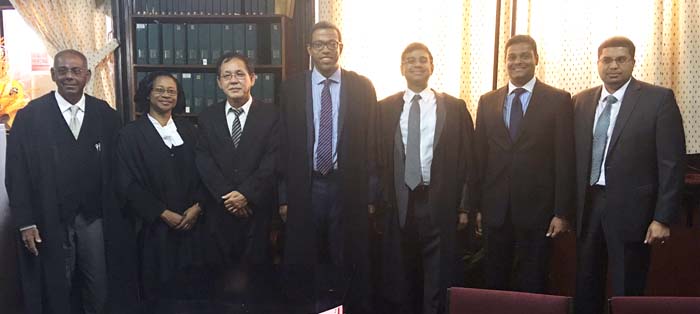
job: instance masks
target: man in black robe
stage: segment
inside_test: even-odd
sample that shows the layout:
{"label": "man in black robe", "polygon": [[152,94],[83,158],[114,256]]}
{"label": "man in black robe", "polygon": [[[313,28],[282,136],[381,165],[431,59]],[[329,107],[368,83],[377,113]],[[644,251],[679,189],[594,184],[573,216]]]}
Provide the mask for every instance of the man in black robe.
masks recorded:
{"label": "man in black robe", "polygon": [[[107,301],[108,269],[112,264],[105,259],[105,254],[116,253],[112,248],[121,242],[112,231],[120,229],[123,220],[114,209],[115,203],[111,180],[112,155],[114,139],[120,124],[119,115],[104,101],[85,94],[83,90],[91,75],[85,55],[75,50],[63,50],[55,56],[51,76],[58,89],[32,101],[18,113],[8,141],[6,184],[14,223],[20,234],[22,248],[19,253],[22,289],[27,313],[70,313],[81,308],[84,313],[104,313]],[[124,264],[128,261],[121,255],[110,256]],[[123,283],[127,275],[123,272],[114,282]]]}
{"label": "man in black robe", "polygon": [[[349,286],[343,302],[351,313],[369,312],[369,283],[368,210],[372,201],[372,177],[376,183],[376,145],[374,140],[377,110],[375,90],[370,81],[357,73],[341,69],[338,62],[343,46],[340,32],[336,26],[327,22],[319,22],[311,29],[311,40],[306,47],[314,65],[313,69],[289,78],[281,87],[281,115],[280,168],[281,174],[280,197],[280,214],[286,221],[286,237],[284,261],[290,270],[297,270],[306,275],[311,287],[315,277],[324,282],[330,274],[339,273],[338,278],[326,284],[316,282],[320,286],[328,286],[328,290],[337,291]],[[330,269],[317,265],[331,265]]]}
{"label": "man in black robe", "polygon": [[471,180],[473,170],[473,126],[471,117],[464,101],[429,88],[428,82],[434,68],[432,54],[424,44],[412,43],[406,47],[401,56],[401,72],[407,83],[407,89],[379,102],[381,120],[379,140],[381,154],[383,210],[385,219],[383,239],[382,266],[382,295],[392,308],[398,308],[397,313],[432,314],[445,312],[446,289],[458,283],[457,254],[457,229],[467,225],[467,211],[472,190]]}

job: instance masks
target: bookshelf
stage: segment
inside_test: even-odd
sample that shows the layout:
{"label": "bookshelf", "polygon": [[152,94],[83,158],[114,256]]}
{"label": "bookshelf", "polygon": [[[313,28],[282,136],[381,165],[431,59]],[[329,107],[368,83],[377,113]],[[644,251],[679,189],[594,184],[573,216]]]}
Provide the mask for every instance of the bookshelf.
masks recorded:
{"label": "bookshelf", "polygon": [[121,99],[120,109],[125,120],[133,120],[139,115],[132,101],[139,82],[147,73],[160,70],[173,73],[184,87],[187,105],[184,116],[194,119],[205,108],[226,98],[216,84],[216,64],[218,57],[227,51],[235,51],[246,55],[253,60],[257,77],[252,93],[254,98],[276,103],[280,83],[292,72],[308,68],[308,58],[303,57],[303,34],[297,35],[297,29],[308,29],[298,26],[298,20],[308,21],[306,1],[296,1],[303,6],[291,14],[303,10],[296,20],[285,15],[274,13],[275,0],[133,0],[121,2],[119,6],[123,25],[114,24],[123,45],[117,56],[118,70],[117,80],[121,83],[118,89]]}

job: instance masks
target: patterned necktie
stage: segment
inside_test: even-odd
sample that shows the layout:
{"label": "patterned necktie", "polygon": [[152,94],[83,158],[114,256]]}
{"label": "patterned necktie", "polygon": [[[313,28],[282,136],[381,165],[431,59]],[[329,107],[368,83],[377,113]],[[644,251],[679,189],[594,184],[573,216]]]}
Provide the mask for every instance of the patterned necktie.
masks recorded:
{"label": "patterned necktie", "polygon": [[512,101],[510,110],[509,127],[509,133],[512,140],[516,140],[515,139],[518,133],[523,116],[522,103],[520,99],[520,96],[527,91],[523,88],[516,88],[510,93],[514,95],[514,97]]}
{"label": "patterned necktie", "polygon": [[610,122],[611,110],[612,104],[617,102],[617,100],[612,94],[603,99],[605,104],[594,130],[592,144],[592,155],[591,164],[590,185],[595,185],[600,178],[601,170],[605,149],[607,143],[608,135],[607,135]]}
{"label": "patterned necktie", "polygon": [[71,115],[69,123],[69,127],[75,139],[78,139],[79,134],[81,126],[80,122],[77,115],[80,108],[76,105],[71,105],[70,109]]}
{"label": "patterned necktie", "polygon": [[245,111],[241,108],[236,108],[230,107],[229,111],[231,111],[235,114],[235,118],[232,124],[231,131],[231,137],[235,148],[236,146],[236,149],[240,141],[242,134],[242,129],[239,116]]}
{"label": "patterned necktie", "polygon": [[317,152],[316,159],[316,163],[317,171],[325,175],[333,168],[333,113],[332,100],[329,87],[332,82],[329,78],[322,82],[324,85],[321,92],[321,107],[319,123]]}
{"label": "patterned necktie", "polygon": [[409,111],[407,140],[405,164],[405,182],[410,189],[413,190],[422,182],[422,176],[420,154],[420,141],[421,137],[420,126],[420,109],[419,100],[422,98],[417,93],[412,99]]}

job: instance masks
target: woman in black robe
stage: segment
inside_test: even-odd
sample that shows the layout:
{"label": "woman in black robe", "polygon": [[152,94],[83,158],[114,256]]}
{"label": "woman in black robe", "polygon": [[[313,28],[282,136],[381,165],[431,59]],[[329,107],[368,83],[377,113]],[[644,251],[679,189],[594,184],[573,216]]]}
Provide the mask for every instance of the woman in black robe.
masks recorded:
{"label": "woman in black robe", "polygon": [[198,219],[202,211],[200,204],[204,191],[194,161],[194,149],[196,138],[196,128],[184,118],[173,118],[173,113],[183,110],[185,97],[180,84],[171,74],[164,72],[153,72],[140,82],[134,100],[141,117],[125,126],[119,133],[117,149],[119,186],[125,210],[132,218],[138,238],[141,295],[147,314],[163,311],[163,304],[173,304],[164,300],[181,298],[188,279],[183,279],[182,274],[188,274],[202,259],[199,235],[202,228]]}

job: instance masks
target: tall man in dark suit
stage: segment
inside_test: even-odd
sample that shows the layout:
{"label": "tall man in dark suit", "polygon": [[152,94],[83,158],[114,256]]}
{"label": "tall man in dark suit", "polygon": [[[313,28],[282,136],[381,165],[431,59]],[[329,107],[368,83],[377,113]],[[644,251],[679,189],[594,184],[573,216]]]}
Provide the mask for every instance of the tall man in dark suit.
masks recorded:
{"label": "tall man in dark suit", "polygon": [[605,297],[607,272],[611,275],[612,295],[643,295],[650,259],[650,245],[663,243],[670,235],[669,225],[679,207],[683,188],[685,143],[682,119],[672,90],[638,81],[631,76],[635,64],[635,45],[626,37],[613,37],[604,41],[598,48],[598,71],[603,85],[582,91],[574,96],[575,141],[577,156],[576,168],[577,244],[577,276],[575,306],[577,314],[602,313]]}
{"label": "tall man in dark suit", "polygon": [[385,211],[382,275],[382,294],[389,302],[391,307],[398,307],[400,313],[445,313],[445,289],[455,284],[459,272],[456,268],[456,232],[458,227],[463,228],[467,222],[468,193],[472,190],[467,183],[473,171],[473,123],[464,101],[429,88],[428,81],[434,69],[432,53],[423,43],[412,43],[405,48],[401,56],[401,72],[407,83],[407,89],[380,101],[380,116],[379,139],[381,156],[383,203],[381,209]]}
{"label": "tall man in dark suit", "polygon": [[[340,32],[336,26],[327,22],[320,22],[313,26],[307,49],[313,63],[313,69],[289,78],[281,87],[281,129],[280,168],[281,174],[280,197],[280,214],[286,221],[286,238],[284,263],[292,268],[313,267],[310,277],[315,271],[322,279],[327,273],[318,273],[320,264],[331,265],[341,273],[340,283],[352,283],[344,299],[349,312],[360,313],[368,311],[369,299],[368,211],[373,198],[370,194],[372,177],[376,181],[375,125],[377,108],[375,91],[370,81],[357,73],[341,69],[338,60],[343,47]],[[339,286],[332,284],[330,289],[337,290]]]}
{"label": "tall man in dark suit", "polygon": [[198,126],[200,135],[196,150],[196,163],[203,181],[210,194],[210,199],[205,205],[209,233],[213,238],[214,254],[213,259],[226,270],[248,271],[250,266],[263,265],[269,261],[268,246],[269,223],[276,206],[275,199],[275,172],[278,143],[278,111],[274,105],[253,99],[250,92],[256,78],[251,62],[244,56],[232,53],[226,53],[217,62],[217,83],[228,99],[206,109],[199,115]]}
{"label": "tall man in dark suit", "polygon": [[[104,101],[85,94],[83,89],[91,76],[85,55],[75,50],[65,50],[56,54],[50,75],[57,86],[57,90],[34,100],[18,113],[8,141],[6,182],[13,219],[20,233],[24,249],[19,252],[22,285],[27,313],[75,313],[77,306],[85,313],[104,313],[107,297],[107,264],[105,253],[108,226],[107,216],[114,210],[115,202],[111,184],[110,170],[113,164],[112,154],[114,139],[120,125],[119,115]],[[81,287],[82,303],[72,304],[72,287]],[[81,279],[81,285],[73,285],[77,278]]]}
{"label": "tall man in dark suit", "polygon": [[[539,293],[545,292],[549,257],[550,239],[568,230],[573,214],[574,173],[573,112],[569,93],[552,87],[537,79],[534,74],[538,59],[536,42],[528,35],[516,35],[506,43],[506,63],[509,79],[508,85],[484,95],[479,99],[475,134],[480,193],[475,207],[480,208],[477,220],[480,229],[482,215],[485,235],[485,278],[487,287],[492,289],[515,290]],[[512,269],[515,269],[514,287],[509,286]]]}

